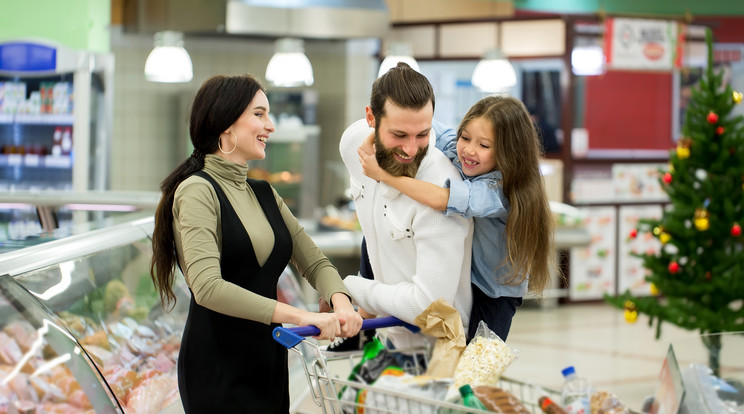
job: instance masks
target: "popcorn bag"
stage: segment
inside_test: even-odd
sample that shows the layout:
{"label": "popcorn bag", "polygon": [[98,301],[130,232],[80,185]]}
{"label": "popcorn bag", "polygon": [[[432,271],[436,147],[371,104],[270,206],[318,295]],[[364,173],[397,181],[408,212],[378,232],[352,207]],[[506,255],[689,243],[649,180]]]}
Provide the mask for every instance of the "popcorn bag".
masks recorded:
{"label": "popcorn bag", "polygon": [[514,351],[482,321],[480,321],[474,337],[465,349],[454,371],[454,389],[457,389],[463,385],[468,384],[472,387],[483,385],[496,385],[505,369],[512,363],[516,356]]}

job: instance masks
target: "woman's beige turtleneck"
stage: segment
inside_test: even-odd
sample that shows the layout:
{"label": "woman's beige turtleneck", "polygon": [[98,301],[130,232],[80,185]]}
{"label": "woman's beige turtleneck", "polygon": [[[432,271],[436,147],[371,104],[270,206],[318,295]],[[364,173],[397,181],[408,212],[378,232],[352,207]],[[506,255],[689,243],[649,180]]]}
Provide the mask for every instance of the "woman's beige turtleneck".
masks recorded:
{"label": "woman's beige turtleneck", "polygon": [[[222,279],[220,270],[221,230],[219,201],[213,187],[203,177],[191,176],[181,183],[175,193],[173,212],[174,221],[173,228],[180,266],[197,303],[215,311],[232,316],[258,321],[266,324],[270,323],[276,304],[275,300],[261,296]],[[273,232],[253,191],[246,183],[248,166],[228,161],[210,153],[205,158],[204,170],[220,185],[251,239],[255,251],[246,251],[246,254],[254,254],[259,264],[263,265],[269,257],[274,244]],[[338,292],[348,294],[336,269],[324,255],[300,225],[278,194],[274,191],[275,198],[293,241],[292,263],[316,290],[330,303],[331,296]]]}

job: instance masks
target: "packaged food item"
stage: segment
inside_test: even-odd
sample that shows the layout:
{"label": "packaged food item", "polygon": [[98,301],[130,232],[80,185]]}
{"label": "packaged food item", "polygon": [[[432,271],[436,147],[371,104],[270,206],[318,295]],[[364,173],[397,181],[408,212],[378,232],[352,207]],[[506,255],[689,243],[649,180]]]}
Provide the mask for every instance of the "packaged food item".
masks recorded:
{"label": "packaged food item", "polygon": [[484,385],[495,385],[507,367],[512,363],[516,356],[512,349],[481,321],[478,326],[474,337],[465,349],[458,363],[453,376],[454,386],[458,388],[466,384],[473,386]]}
{"label": "packaged food item", "polygon": [[531,412],[517,397],[510,392],[499,387],[487,385],[481,385],[473,388],[475,394],[481,402],[485,405],[487,410],[497,413],[520,414],[531,414]]}
{"label": "packaged food item", "polygon": [[543,396],[538,399],[538,403],[543,413],[548,414],[567,414],[567,412],[559,405],[547,396]]}
{"label": "packaged food item", "polygon": [[592,394],[590,400],[591,414],[629,414],[628,410],[616,395],[603,389]]}
{"label": "packaged food item", "polygon": [[438,406],[419,401],[415,398],[426,400],[443,400],[451,381],[427,376],[414,376],[406,373],[399,369],[392,368],[384,370],[377,380],[369,387],[358,390],[354,399],[343,398],[343,413],[356,414],[405,413],[410,414],[438,414]]}

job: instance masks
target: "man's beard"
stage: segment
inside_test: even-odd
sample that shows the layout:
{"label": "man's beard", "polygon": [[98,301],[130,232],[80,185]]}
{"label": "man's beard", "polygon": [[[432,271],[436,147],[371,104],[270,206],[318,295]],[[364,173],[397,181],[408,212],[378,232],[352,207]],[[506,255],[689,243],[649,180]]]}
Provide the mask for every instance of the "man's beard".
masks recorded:
{"label": "man's beard", "polygon": [[418,149],[417,153],[412,161],[408,163],[402,163],[395,158],[394,154],[397,153],[405,156],[409,156],[399,150],[386,148],[382,143],[379,137],[379,133],[375,129],[375,154],[377,162],[381,168],[393,176],[406,176],[411,178],[415,178],[419,167],[428,150],[428,146]]}

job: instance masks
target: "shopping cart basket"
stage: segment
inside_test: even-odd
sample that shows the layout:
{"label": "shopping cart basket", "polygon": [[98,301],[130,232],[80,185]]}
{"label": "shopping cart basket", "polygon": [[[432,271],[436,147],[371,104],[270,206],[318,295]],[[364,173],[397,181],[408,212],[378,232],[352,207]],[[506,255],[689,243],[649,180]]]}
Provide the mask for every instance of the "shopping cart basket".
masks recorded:
{"label": "shopping cart basket", "polygon": [[[350,356],[330,357],[324,354],[316,342],[306,340],[305,337],[318,335],[321,331],[313,326],[289,328],[278,327],[273,330],[273,338],[279,343],[297,353],[302,364],[314,402],[326,413],[363,412],[367,414],[387,413],[394,414],[438,413],[443,409],[449,409],[457,413],[487,413],[487,411],[465,407],[440,400],[420,396],[407,392],[385,388],[340,378],[331,374],[329,368],[329,362],[348,358],[351,366],[361,358],[362,352]],[[553,399],[560,399],[560,393],[523,382],[502,377],[497,386],[513,395],[534,414],[542,412],[537,403],[540,396],[546,395]],[[419,328],[393,317],[363,320],[362,330],[399,326],[405,327],[413,332],[418,332]],[[382,399],[383,404],[375,404],[373,408],[360,402],[339,398],[339,391],[346,387],[353,392],[364,390],[374,394],[376,403]],[[428,348],[394,350],[390,352],[404,352],[409,355],[414,355],[413,361],[417,361],[416,355],[428,356]],[[312,349],[313,357],[306,360],[299,346],[304,343]],[[421,373],[418,365],[414,365],[408,372],[415,375]],[[442,381],[451,383],[451,379],[444,379]]]}

